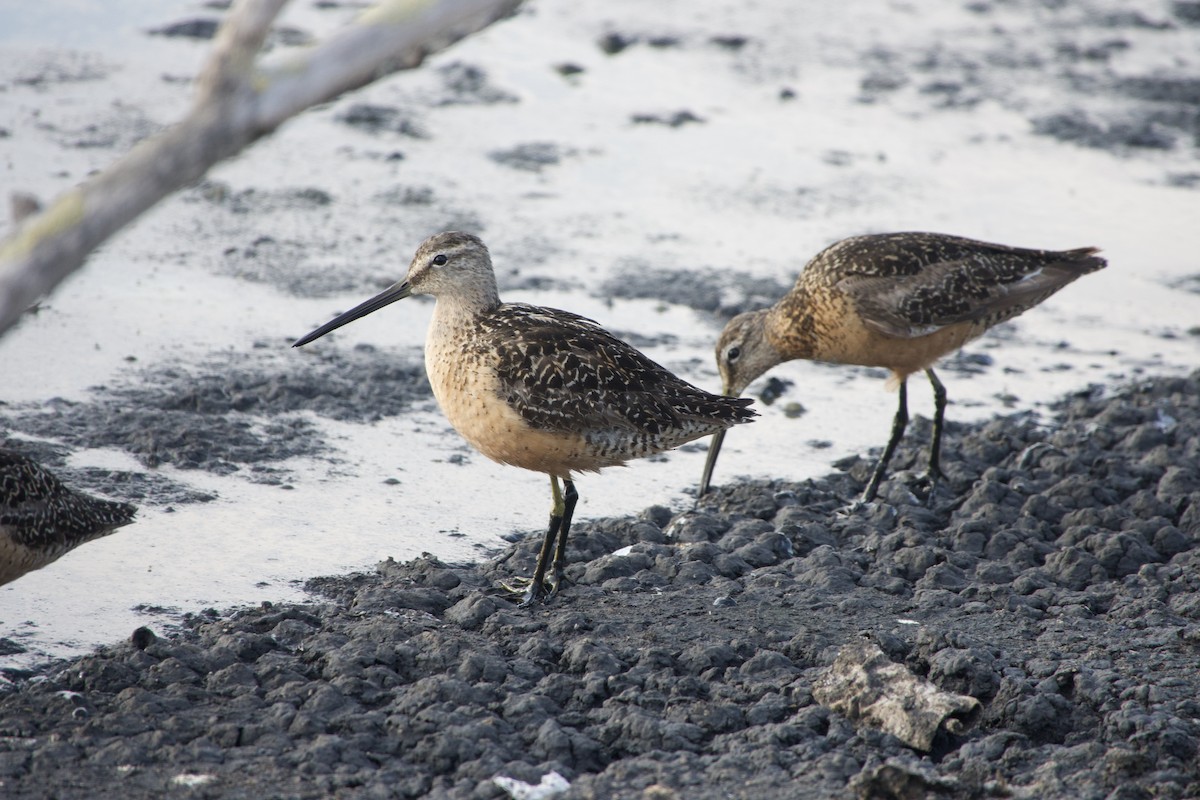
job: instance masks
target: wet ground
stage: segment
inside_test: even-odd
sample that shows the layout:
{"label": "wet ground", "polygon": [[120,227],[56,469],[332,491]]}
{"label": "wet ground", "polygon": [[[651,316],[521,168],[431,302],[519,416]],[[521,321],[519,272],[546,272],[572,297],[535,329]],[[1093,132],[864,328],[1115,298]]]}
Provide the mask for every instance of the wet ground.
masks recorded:
{"label": "wet ground", "polygon": [[[498,797],[497,774],[533,784],[557,771],[576,797],[862,796],[1181,797],[1196,796],[1196,677],[1197,402],[1200,355],[1200,78],[1200,4],[1179,0],[1137,8],[1098,0],[1078,3],[986,2],[847,10],[843,3],[538,5],[408,72],[308,114],[141,219],[0,341],[0,441],[35,456],[74,487],[139,504],[138,522],[0,590],[0,795],[20,797],[327,795]],[[429,305],[415,298],[296,352],[291,340],[396,280],[420,239],[447,227],[480,232],[493,250],[504,296],[587,313],[696,384],[717,389],[711,344],[729,316],[776,299],[808,257],[841,236],[918,227],[1037,247],[1101,246],[1111,265],[946,360],[949,482],[926,510],[908,492],[919,483],[902,471],[876,507],[847,510],[889,425],[894,403],[878,370],[789,363],[751,387],[763,418],[728,437],[713,495],[692,511],[704,443],[583,481],[569,587],[549,608],[520,612],[493,592],[498,580],[529,571],[548,501],[543,478],[492,465],[469,450],[435,409],[420,361]],[[63,28],[51,2],[7,14],[0,27],[0,186],[52,197],[180,116],[221,8],[124,0]],[[939,738],[927,756],[815,704],[812,689],[845,645],[867,640],[916,676],[983,703],[972,729]],[[276,56],[317,38],[353,14],[353,7],[295,3],[270,44]],[[918,418],[896,466],[916,469],[928,425]],[[913,382],[913,413],[930,413],[925,390]]]}
{"label": "wet ground", "polygon": [[[1100,246],[1111,264],[944,362],[954,421],[980,421],[1011,410],[1044,410],[1065,392],[1157,374],[1183,374],[1200,361],[1200,230],[1196,226],[1198,28],[1186,2],[1129,11],[1123,3],[967,3],[930,9],[898,4],[849,11],[840,4],[726,3],[528,6],[518,15],[406,72],[307,114],[167,202],[102,248],[85,268],[0,341],[0,435],[45,458],[77,487],[140,503],[139,523],[0,592],[0,634],[22,650],[0,664],[22,669],[47,658],[81,653],[140,624],[161,625],[200,607],[302,599],[307,578],[429,552],[449,561],[482,556],[541,524],[544,479],[494,465],[468,450],[433,405],[419,363],[429,304],[411,299],[296,352],[290,341],[396,280],[417,242],[441,228],[479,231],[493,250],[504,296],[589,314],[697,385],[718,389],[710,347],[730,315],[777,298],[806,259],[837,238],[872,231],[924,228],[1038,247]],[[181,115],[221,7],[122,0],[99,12],[41,4],[8,14],[0,27],[1,183],[49,199]],[[792,363],[750,387],[764,417],[728,438],[717,479],[802,479],[882,442],[893,408],[879,371]],[[579,518],[688,507],[705,454],[699,444],[580,483]],[[351,5],[291,3],[271,42],[270,60],[320,38],[356,13]],[[928,393],[913,389],[913,413],[931,414]]]}
{"label": "wet ground", "polygon": [[[25,679],[0,698],[0,786],[10,798],[192,797],[534,797],[518,787],[560,781],[564,798],[886,797],[1185,798],[1200,794],[1200,672],[1200,377],[1198,373],[1068,396],[1044,422],[1020,413],[977,426],[951,425],[946,443],[948,481],[925,506],[913,495],[929,425],[919,425],[876,504],[854,507],[871,464],[854,458],[818,481],[732,484],[683,514],[652,506],[636,517],[591,520],[572,532],[568,586],[549,605],[519,610],[496,589],[499,582],[531,570],[537,543],[531,536],[483,564],[448,564],[431,557],[381,564],[372,572],[312,580],[310,601],[195,614],[169,636],[141,627],[124,642]],[[981,705],[963,730],[938,733],[923,751],[818,704],[813,692],[837,657],[864,642],[943,691],[974,698]]]}

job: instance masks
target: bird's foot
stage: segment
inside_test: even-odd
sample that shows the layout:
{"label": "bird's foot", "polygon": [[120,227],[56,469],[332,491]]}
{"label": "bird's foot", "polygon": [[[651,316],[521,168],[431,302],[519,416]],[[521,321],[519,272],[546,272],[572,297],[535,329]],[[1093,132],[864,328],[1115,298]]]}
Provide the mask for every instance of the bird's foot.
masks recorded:
{"label": "bird's foot", "polygon": [[863,511],[868,510],[875,505],[874,500],[867,500],[863,498],[858,498],[851,501],[847,504],[835,510],[834,514],[837,519],[846,519],[855,515]]}
{"label": "bird's foot", "polygon": [[507,599],[517,602],[518,608],[528,608],[540,602],[547,602],[558,593],[559,584],[550,580],[544,580],[536,584],[532,578],[518,576],[499,584]]}
{"label": "bird's foot", "polygon": [[[511,600],[518,601],[525,600],[533,591],[534,583],[532,578],[523,576],[515,576],[507,580],[499,582],[499,588],[502,594]],[[549,590],[544,580],[543,582],[543,591]]]}
{"label": "bird's foot", "polygon": [[1046,442],[1035,442],[1024,449],[1018,457],[1018,468],[1024,470],[1030,469],[1038,464],[1044,455],[1052,453],[1063,454],[1061,449]]}
{"label": "bird's foot", "polygon": [[927,472],[917,477],[913,488],[914,494],[925,508],[933,508],[937,493],[945,476],[940,469]]}

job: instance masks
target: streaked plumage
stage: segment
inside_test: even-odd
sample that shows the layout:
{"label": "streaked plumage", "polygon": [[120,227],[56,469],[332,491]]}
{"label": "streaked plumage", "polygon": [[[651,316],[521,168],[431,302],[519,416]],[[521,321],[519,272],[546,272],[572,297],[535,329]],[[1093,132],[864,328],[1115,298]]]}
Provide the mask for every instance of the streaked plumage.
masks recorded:
{"label": "streaked plumage", "polygon": [[45,566],[79,545],[111,533],[117,528],[132,522],[137,509],[133,505],[96,498],[72,490],[63,485],[53,474],[30,459],[13,450],[0,448],[0,585],[12,581],[28,572]]}
{"label": "streaked plumage", "polygon": [[577,496],[572,476],[661,452],[753,418],[750,401],[713,395],[688,384],[590,320],[565,311],[500,301],[488,249],[476,236],[451,231],[431,237],[418,248],[405,279],[297,341],[301,346],[340,326],[411,294],[431,294],[437,300],[425,346],[426,367],[436,399],[450,422],[470,444],[491,459],[549,475],[555,503],[550,526],[525,603],[544,597],[543,577],[554,551],[552,591],[560,581],[571,517]]}
{"label": "streaked plumage", "polygon": [[[1017,248],[935,233],[909,232],[852,237],[833,244],[814,257],[801,272],[792,290],[773,307],[741,314],[729,322],[718,341],[716,355],[725,394],[738,396],[749,383],[779,363],[797,358],[889,368],[899,386],[899,404],[890,440],[864,492],[863,501],[872,501],[907,422],[906,381],[910,373],[925,370],[935,393],[934,433],[930,451],[930,480],[940,476],[940,445],[946,394],[932,367],[935,361],[996,325],[1035,306],[1073,280],[1107,265],[1094,248],[1054,251]],[[711,444],[699,493],[706,492],[724,435],[720,431]]]}

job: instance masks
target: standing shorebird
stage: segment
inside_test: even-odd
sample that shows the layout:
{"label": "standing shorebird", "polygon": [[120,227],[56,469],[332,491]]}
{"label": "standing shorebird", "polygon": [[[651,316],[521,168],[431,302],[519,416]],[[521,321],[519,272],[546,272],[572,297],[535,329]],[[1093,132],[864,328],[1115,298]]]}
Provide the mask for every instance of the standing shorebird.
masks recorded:
{"label": "standing shorebird", "polygon": [[[889,368],[899,389],[899,403],[888,442],[864,492],[863,502],[872,501],[908,422],[906,382],[909,375],[923,369],[934,389],[935,415],[929,457],[930,499],[940,473],[940,446],[947,392],[932,367],[936,360],[984,333],[988,328],[1030,309],[1075,279],[1107,265],[1094,248],[1054,251],[1015,248],[936,233],[908,232],[851,237],[827,247],[805,266],[791,291],[773,307],[741,314],[728,322],[715,349],[725,395],[738,396],[751,381],[785,360],[804,359]],[[706,493],[725,433],[717,432],[710,447],[698,492]]]}
{"label": "standing shorebird", "polygon": [[[553,595],[561,584],[569,526],[578,497],[572,476],[655,454],[754,418],[749,400],[712,395],[688,384],[590,320],[565,311],[500,301],[489,252],[480,238],[461,232],[444,232],[425,240],[416,251],[405,279],[296,341],[293,346],[302,346],[351,321],[413,294],[434,295],[436,302],[425,345],[426,369],[436,400],[452,425],[472,446],[491,459],[549,475],[553,500],[550,523],[522,606]],[[544,578],[552,565],[549,589]]]}
{"label": "standing shorebird", "polygon": [[12,450],[0,448],[0,585],[12,581],[28,572],[45,566],[79,545],[111,533],[117,528],[132,522],[137,509],[133,505],[94,498],[67,488],[51,473],[30,459]]}

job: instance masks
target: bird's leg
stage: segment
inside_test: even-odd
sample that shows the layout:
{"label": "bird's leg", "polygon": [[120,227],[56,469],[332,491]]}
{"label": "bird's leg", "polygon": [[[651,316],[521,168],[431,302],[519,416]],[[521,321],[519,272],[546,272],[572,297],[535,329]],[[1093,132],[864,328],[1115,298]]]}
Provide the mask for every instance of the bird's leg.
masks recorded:
{"label": "bird's leg", "polygon": [[561,524],[555,554],[551,583],[550,596],[554,595],[560,587],[566,563],[566,545],[573,514],[578,498],[578,494],[572,480],[564,479],[565,491],[562,497],[563,505],[561,516]]}
{"label": "bird's leg", "polygon": [[925,370],[933,388],[935,405],[935,412],[929,458],[928,478],[929,486],[929,501],[932,501],[937,482],[945,477],[940,467],[940,452],[944,421],[944,413],[947,402],[947,394],[944,386],[931,368]]}
{"label": "bird's leg", "polygon": [[888,464],[905,430],[908,420],[906,379],[902,379],[899,384],[899,402],[896,414],[893,421],[891,436],[863,494],[862,502],[868,503],[874,500]]}
{"label": "bird's leg", "polygon": [[[553,592],[548,592],[544,580],[546,571],[550,564],[564,519],[565,501],[557,477],[550,476],[553,501],[553,505],[548,528],[537,560],[533,577],[519,604],[522,608],[527,607],[540,600],[548,598]],[[570,493],[574,495],[573,483],[567,481]],[[574,510],[574,496],[571,503],[571,510]],[[564,534],[562,548],[565,549],[565,536]],[[557,580],[552,588],[557,589]]]}

